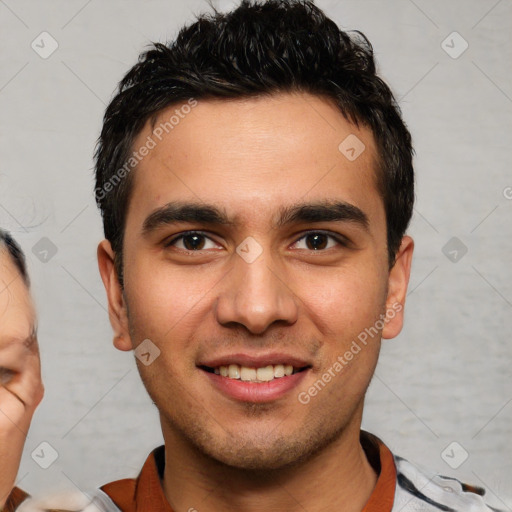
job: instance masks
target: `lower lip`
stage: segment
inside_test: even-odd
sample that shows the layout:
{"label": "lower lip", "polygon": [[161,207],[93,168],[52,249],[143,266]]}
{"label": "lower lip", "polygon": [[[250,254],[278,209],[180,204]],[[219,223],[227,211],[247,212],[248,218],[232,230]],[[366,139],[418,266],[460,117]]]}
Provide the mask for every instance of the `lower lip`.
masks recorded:
{"label": "lower lip", "polygon": [[307,369],[291,375],[273,379],[272,381],[259,383],[244,381],[237,379],[233,379],[205,371],[200,369],[210,380],[213,386],[226,396],[239,401],[259,403],[274,401],[282,397],[298,386],[305,377],[309,370]]}

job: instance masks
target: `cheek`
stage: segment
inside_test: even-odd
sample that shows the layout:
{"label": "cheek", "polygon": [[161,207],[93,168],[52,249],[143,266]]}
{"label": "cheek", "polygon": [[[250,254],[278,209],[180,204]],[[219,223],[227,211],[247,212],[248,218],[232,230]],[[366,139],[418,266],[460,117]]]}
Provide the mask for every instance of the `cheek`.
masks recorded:
{"label": "cheek", "polygon": [[199,316],[204,308],[208,297],[207,293],[214,285],[215,280],[206,274],[202,276],[191,268],[180,267],[173,269],[164,263],[157,264],[149,258],[145,260],[141,259],[137,261],[132,261],[129,271],[125,275],[125,289],[128,305],[130,329],[132,337],[132,342],[135,346],[147,337],[160,348],[163,354],[174,353],[178,350],[183,351],[200,324]]}
{"label": "cheek", "polygon": [[364,272],[356,269],[332,268],[327,272],[317,273],[302,273],[298,295],[310,315],[317,324],[322,327],[326,336],[333,335],[345,341],[349,336],[356,336],[363,329],[373,324],[383,310],[386,296],[386,281],[381,271],[370,268]]}
{"label": "cheek", "polygon": [[[136,232],[137,221],[131,220],[129,211],[123,245],[123,261],[124,287],[127,304],[128,319],[131,330],[133,344],[136,345],[146,338],[150,339],[155,341],[172,328],[173,324],[180,318],[187,307],[186,301],[188,296],[187,290],[183,290],[183,283],[177,281],[169,270],[169,265],[165,265],[154,248],[149,248]],[[136,201],[133,201],[130,206],[137,212]],[[138,217],[132,212],[132,217]]]}

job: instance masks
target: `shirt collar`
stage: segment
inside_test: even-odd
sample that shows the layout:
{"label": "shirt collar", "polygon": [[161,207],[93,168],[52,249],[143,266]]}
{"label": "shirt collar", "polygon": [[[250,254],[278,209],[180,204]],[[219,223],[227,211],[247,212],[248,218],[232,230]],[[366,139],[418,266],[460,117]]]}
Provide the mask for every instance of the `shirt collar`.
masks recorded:
{"label": "shirt collar", "polygon": [[[124,512],[173,512],[165,497],[161,483],[163,477],[165,461],[165,446],[159,446],[149,455],[137,479],[128,479],[108,484],[102,488]],[[391,512],[394,500],[396,483],[396,469],[392,453],[378,437],[361,430],[360,441],[370,463],[379,476],[375,487],[362,512]]]}
{"label": "shirt collar", "polygon": [[368,460],[379,476],[375,487],[371,495],[362,512],[391,512],[395,498],[396,480],[396,468],[393,455],[389,449],[379,438],[365,431],[361,431],[360,440]]}

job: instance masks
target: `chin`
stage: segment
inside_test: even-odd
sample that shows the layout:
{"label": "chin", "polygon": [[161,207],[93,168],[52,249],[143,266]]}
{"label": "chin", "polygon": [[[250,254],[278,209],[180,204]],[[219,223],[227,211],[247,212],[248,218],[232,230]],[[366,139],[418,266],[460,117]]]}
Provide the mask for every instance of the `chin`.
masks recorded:
{"label": "chin", "polygon": [[257,472],[261,471],[280,470],[292,465],[298,460],[303,458],[303,453],[298,453],[294,450],[282,450],[278,453],[273,449],[262,449],[251,446],[250,447],[242,448],[236,451],[231,450],[216,454],[212,454],[217,461],[227,466],[241,470],[252,471]]}
{"label": "chin", "polygon": [[300,465],[313,458],[339,437],[340,432],[324,432],[320,435],[319,431],[309,433],[303,430],[300,434],[295,432],[289,433],[288,435],[281,433],[273,438],[268,431],[263,434],[242,436],[231,435],[226,439],[213,441],[210,436],[208,440],[191,439],[195,449],[212,461],[226,467],[251,472],[265,472],[289,469]]}
{"label": "chin", "polygon": [[265,472],[289,469],[307,462],[318,456],[328,447],[340,439],[353,418],[349,415],[339,415],[327,417],[312,412],[304,418],[293,421],[289,415],[282,418],[267,418],[260,416],[261,411],[259,407],[242,420],[231,417],[231,422],[226,421],[224,425],[213,419],[213,415],[204,414],[200,416],[160,410],[162,426],[168,448],[172,450],[173,444],[184,447],[190,456],[203,460],[205,464],[217,465],[219,470],[231,468],[253,472]]}

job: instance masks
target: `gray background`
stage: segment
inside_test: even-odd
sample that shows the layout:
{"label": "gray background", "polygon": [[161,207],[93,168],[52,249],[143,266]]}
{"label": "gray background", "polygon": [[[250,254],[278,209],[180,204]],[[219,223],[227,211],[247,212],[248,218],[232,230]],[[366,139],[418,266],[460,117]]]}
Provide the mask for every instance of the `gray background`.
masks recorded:
{"label": "gray background", "polygon": [[[382,75],[394,89],[414,138],[416,151],[417,203],[410,233],[417,243],[403,331],[397,339],[384,342],[381,360],[367,399],[364,427],[380,436],[395,452],[434,470],[491,488],[490,501],[512,511],[512,388],[511,384],[512,276],[512,179],[511,167],[512,99],[512,2],[508,0],[460,0],[326,1],[316,2],[345,29],[361,29],[373,43]],[[20,485],[30,491],[93,487],[113,479],[136,475],[149,451],[162,441],[156,411],[141,385],[132,355],[112,348],[105,295],[97,270],[95,251],[102,234],[100,218],[93,199],[92,156],[104,109],[116,85],[149,41],[173,38],[177,28],[208,8],[205,1],[0,0],[1,63],[0,68],[0,225],[13,231],[27,253],[40,317],[40,339],[46,396],[33,421],[19,475]],[[45,441],[59,454],[49,469],[42,469],[30,455]],[[40,33],[47,30],[60,46],[45,60],[30,47],[33,40],[42,47]],[[465,450],[470,456],[456,470],[446,463],[461,463]],[[41,253],[50,239],[57,252]],[[51,463],[51,450],[46,446],[43,459]],[[223,10],[235,2],[213,2]],[[453,236],[455,245],[442,249]],[[465,42],[470,46],[456,59]],[[454,441],[460,444],[444,451]]]}

